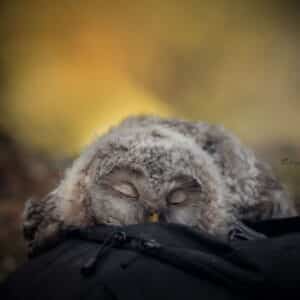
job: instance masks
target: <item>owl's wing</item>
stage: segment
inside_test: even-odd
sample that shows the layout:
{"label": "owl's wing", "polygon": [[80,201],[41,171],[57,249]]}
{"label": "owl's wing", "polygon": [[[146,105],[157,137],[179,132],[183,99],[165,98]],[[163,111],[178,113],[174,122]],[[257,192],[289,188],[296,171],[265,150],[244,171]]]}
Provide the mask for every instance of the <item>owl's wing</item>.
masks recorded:
{"label": "owl's wing", "polygon": [[240,201],[240,209],[239,213],[242,218],[253,221],[274,218],[289,217],[297,215],[295,205],[285,187],[275,175],[270,165],[260,159],[252,150],[241,144],[239,140],[229,133],[224,132],[227,137],[219,141],[220,144],[216,146],[217,157],[226,181],[231,191],[234,190],[239,194]]}
{"label": "owl's wing", "polygon": [[261,161],[257,160],[255,165],[257,169],[257,173],[255,177],[255,185],[251,185],[255,187],[253,195],[255,196],[252,204],[251,201],[247,207],[242,211],[243,219],[252,221],[261,220],[272,218],[280,218],[296,216],[297,212],[294,204],[289,194],[285,188],[280,182],[278,178],[274,175],[270,167]]}
{"label": "owl's wing", "polygon": [[50,193],[45,197],[41,199],[30,199],[26,201],[24,210],[23,215],[23,222],[22,226],[24,238],[28,244],[30,252],[34,248],[40,247],[45,241],[49,241],[54,239],[58,233],[61,226],[61,222],[57,210],[57,201],[59,200],[55,192]]}
{"label": "owl's wing", "polygon": [[228,190],[229,196],[232,206],[237,208],[237,213],[241,218],[251,220],[258,220],[270,218],[296,216],[296,211],[295,206],[285,188],[274,174],[270,166],[259,159],[255,153],[250,149],[242,144],[239,139],[221,126],[211,125],[204,123],[196,123],[197,131],[191,132],[197,144],[211,157],[218,168]]}

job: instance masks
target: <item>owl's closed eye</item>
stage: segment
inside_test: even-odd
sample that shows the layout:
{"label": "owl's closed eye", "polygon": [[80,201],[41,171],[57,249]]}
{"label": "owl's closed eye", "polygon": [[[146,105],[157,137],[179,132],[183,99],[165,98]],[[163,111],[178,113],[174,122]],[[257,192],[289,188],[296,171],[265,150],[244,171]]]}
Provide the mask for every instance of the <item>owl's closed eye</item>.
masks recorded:
{"label": "owl's closed eye", "polygon": [[134,185],[128,182],[119,182],[121,183],[116,183],[112,185],[112,189],[113,189],[118,192],[123,196],[129,197],[130,198],[137,199],[139,198],[139,194],[137,190]]}

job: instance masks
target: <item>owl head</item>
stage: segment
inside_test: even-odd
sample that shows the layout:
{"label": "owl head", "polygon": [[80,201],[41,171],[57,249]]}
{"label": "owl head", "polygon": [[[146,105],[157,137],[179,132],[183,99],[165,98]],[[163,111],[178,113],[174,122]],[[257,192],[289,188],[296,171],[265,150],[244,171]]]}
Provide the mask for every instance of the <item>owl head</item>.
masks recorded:
{"label": "owl head", "polygon": [[146,116],[129,118],[100,137],[87,147],[66,173],[64,179],[55,190],[42,200],[27,202],[24,214],[24,233],[27,240],[40,243],[55,236],[61,229],[69,226],[82,227],[98,224],[124,225],[148,222],[163,222],[185,224],[216,235],[225,235],[231,223],[240,218],[259,219],[295,214],[294,208],[283,188],[272,174],[268,166],[257,159],[252,151],[241,145],[238,139],[221,127],[199,122],[195,123],[187,121]]}

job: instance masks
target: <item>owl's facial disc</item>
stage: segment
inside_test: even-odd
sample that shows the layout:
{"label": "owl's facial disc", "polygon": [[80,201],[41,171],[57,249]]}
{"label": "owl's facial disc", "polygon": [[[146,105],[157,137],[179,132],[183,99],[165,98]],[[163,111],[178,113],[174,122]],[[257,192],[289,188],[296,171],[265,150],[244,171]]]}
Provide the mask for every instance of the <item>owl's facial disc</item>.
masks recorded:
{"label": "owl's facial disc", "polygon": [[[147,222],[153,223],[162,222],[166,222],[188,224],[193,224],[196,222],[195,203],[199,203],[202,192],[202,183],[200,184],[199,180],[189,175],[181,173],[171,176],[167,176],[163,173],[152,175],[151,173],[123,165],[116,167],[109,173],[98,178],[96,185],[95,191],[92,196],[92,200],[96,211],[96,218],[99,223],[133,224]],[[107,221],[107,215],[111,217]],[[163,171],[168,169],[164,168]]]}

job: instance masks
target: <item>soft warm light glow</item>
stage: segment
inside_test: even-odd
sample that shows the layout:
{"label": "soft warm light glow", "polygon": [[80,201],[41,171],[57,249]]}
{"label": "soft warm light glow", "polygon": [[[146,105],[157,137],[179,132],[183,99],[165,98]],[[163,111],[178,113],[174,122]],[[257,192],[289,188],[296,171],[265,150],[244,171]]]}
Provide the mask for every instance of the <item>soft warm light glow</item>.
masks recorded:
{"label": "soft warm light glow", "polygon": [[6,15],[1,21],[0,33],[4,33],[5,40],[1,44],[0,61],[4,68],[3,101],[0,126],[11,132],[20,140],[56,155],[76,152],[93,137],[130,114],[148,113],[221,123],[231,129],[245,141],[254,144],[261,144],[274,139],[284,139],[289,143],[297,143],[300,137],[299,124],[299,77],[298,73],[299,33],[291,30],[292,18],[286,23],[279,6],[272,4],[272,9],[259,1],[232,3],[228,1],[145,1],[100,1],[89,3],[81,1],[29,1],[23,2],[6,1],[1,11]]}

